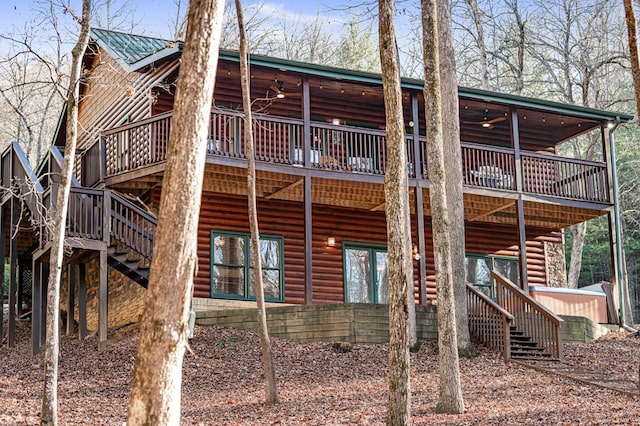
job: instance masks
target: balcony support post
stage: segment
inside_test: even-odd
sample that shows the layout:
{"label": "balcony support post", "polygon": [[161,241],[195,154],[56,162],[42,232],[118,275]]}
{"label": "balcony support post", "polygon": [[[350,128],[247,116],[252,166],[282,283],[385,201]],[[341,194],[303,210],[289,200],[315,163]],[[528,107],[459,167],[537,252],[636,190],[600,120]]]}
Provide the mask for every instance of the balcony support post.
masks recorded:
{"label": "balcony support post", "polygon": [[40,343],[40,326],[41,322],[40,319],[43,314],[40,309],[41,305],[42,271],[42,263],[36,258],[34,258],[32,268],[32,312],[31,317],[32,339],[32,355],[36,355],[40,353],[41,346]]}
{"label": "balcony support post", "polygon": [[108,278],[107,251],[105,247],[99,251],[99,292],[98,333],[99,337],[98,348],[99,351],[106,349],[108,316]]}
{"label": "balcony support post", "polygon": [[519,132],[518,110],[512,107],[509,110],[511,122],[510,131],[511,143],[514,150],[515,172],[515,177],[516,189],[518,192],[522,192],[524,187],[524,174],[520,149]]}
{"label": "balcony support post", "polygon": [[413,160],[414,175],[416,179],[423,179],[422,163],[426,164],[426,158],[422,158],[422,152],[419,137],[419,107],[417,93],[411,93],[411,108],[413,127],[412,129],[413,133],[413,149],[414,153]]}
{"label": "balcony support post", "polygon": [[75,318],[75,302],[76,278],[75,274],[76,268],[74,264],[68,264],[67,269],[68,288],[67,291],[67,310],[66,333],[67,336],[73,335],[75,330],[74,324]]}
{"label": "balcony support post", "polygon": [[8,317],[8,345],[10,348],[15,346],[16,318],[16,314],[17,276],[17,270],[18,256],[17,252],[18,248],[17,244],[18,240],[17,235],[18,226],[20,219],[18,209],[18,202],[17,197],[13,196],[10,203],[11,213],[11,220],[10,259],[10,277],[8,301],[9,308]]}
{"label": "balcony support post", "polygon": [[302,89],[303,129],[303,161],[305,167],[311,167],[311,129],[310,96],[310,87],[308,78],[304,78],[302,84]]}
{"label": "balcony support post", "polygon": [[[0,259],[5,259],[5,253],[6,233],[7,235],[4,217],[4,205],[0,203]],[[4,316],[4,310],[0,308],[0,347],[4,336],[4,331],[3,327],[4,321],[3,314]],[[4,304],[4,267],[3,265],[2,283],[0,286],[0,304]]]}
{"label": "balcony support post", "polygon": [[517,215],[518,236],[519,258],[519,267],[521,287],[528,295],[529,288],[528,283],[528,278],[526,238],[525,220],[524,211],[524,205],[522,197],[522,194],[518,194],[516,205]]}
{"label": "balcony support post", "polygon": [[313,305],[312,269],[312,228],[312,199],[311,176],[307,174],[304,178],[303,200],[304,204],[304,256],[305,264],[304,268],[305,284],[305,305]]}
{"label": "balcony support post", "polygon": [[528,293],[528,277],[525,222],[524,205],[522,194],[524,187],[524,173],[520,149],[519,132],[519,126],[518,113],[516,108],[512,107],[509,110],[511,122],[510,131],[511,140],[514,151],[516,189],[519,193],[516,203],[519,253],[519,267],[521,287],[524,291]]}
{"label": "balcony support post", "polygon": [[419,253],[418,266],[419,275],[418,279],[419,287],[419,297],[420,305],[426,306],[427,302],[426,281],[426,255],[424,221],[424,215],[423,192],[422,188],[417,184],[414,190],[415,206],[417,225],[418,253]]}
{"label": "balcony support post", "polygon": [[78,265],[78,321],[79,325],[78,332],[78,337],[81,342],[88,336],[87,323],[87,293],[86,270],[86,266],[83,262]]}

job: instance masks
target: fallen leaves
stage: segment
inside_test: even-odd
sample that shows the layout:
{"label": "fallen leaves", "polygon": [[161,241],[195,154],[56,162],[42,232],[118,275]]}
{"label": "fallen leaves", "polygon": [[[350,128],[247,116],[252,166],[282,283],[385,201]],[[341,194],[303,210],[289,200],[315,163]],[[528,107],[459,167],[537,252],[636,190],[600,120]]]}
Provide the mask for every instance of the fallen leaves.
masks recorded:
{"label": "fallen leaves", "polygon": [[[353,345],[351,352],[337,353],[329,343],[306,343],[272,339],[277,372],[280,404],[270,407],[265,406],[258,336],[241,330],[197,326],[191,353],[185,353],[183,373],[182,423],[186,425],[385,425],[387,397],[387,345]],[[535,371],[513,363],[506,365],[497,354],[482,350],[477,358],[460,360],[467,413],[457,416],[433,414],[438,392],[437,358],[433,353],[433,344],[426,342],[417,354],[412,354],[412,407],[414,425],[566,425],[635,424],[640,416],[640,407],[636,398]],[[59,387],[60,419],[64,425],[122,425],[125,421],[137,339],[135,333],[129,333],[110,341],[106,351],[98,352],[95,336],[82,343],[67,337],[62,337]],[[29,331],[26,326],[18,332],[19,344],[15,349],[0,348],[0,424],[37,424],[42,391],[42,358],[30,356]],[[612,333],[591,344],[565,344],[565,356],[570,363],[604,372],[615,380],[638,380],[639,341],[625,333]]]}

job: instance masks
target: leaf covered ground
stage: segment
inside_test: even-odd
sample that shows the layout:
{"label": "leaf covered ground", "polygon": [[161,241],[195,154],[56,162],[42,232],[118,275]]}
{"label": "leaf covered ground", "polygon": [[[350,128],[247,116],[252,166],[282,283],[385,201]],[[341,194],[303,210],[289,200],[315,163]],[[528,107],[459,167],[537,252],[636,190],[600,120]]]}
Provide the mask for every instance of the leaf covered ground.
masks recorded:
{"label": "leaf covered ground", "polygon": [[[213,327],[196,327],[196,336],[192,343],[192,352],[185,354],[182,401],[182,425],[377,425],[385,423],[387,349],[386,345],[355,345],[350,353],[337,353],[326,343],[305,343],[273,339],[281,403],[265,408],[258,339],[255,334],[239,330]],[[640,398],[583,384],[564,378],[535,371],[515,363],[507,364],[494,353],[482,350],[477,358],[460,360],[467,413],[455,416],[434,414],[438,390],[437,358],[431,342],[425,342],[419,352],[412,355],[412,411],[414,425],[640,425]],[[98,353],[94,336],[83,342],[67,337],[62,337],[59,376],[59,414],[62,425],[121,425],[125,422],[130,380],[132,375],[137,339],[135,329],[111,335],[107,350]],[[31,356],[27,324],[21,324],[18,347],[9,350],[5,344],[0,347],[0,425],[32,425],[38,423],[42,392],[43,356]],[[637,385],[640,357],[640,340],[625,333],[611,333],[593,344],[565,344],[566,359],[570,362],[607,373],[613,380],[634,380]]]}

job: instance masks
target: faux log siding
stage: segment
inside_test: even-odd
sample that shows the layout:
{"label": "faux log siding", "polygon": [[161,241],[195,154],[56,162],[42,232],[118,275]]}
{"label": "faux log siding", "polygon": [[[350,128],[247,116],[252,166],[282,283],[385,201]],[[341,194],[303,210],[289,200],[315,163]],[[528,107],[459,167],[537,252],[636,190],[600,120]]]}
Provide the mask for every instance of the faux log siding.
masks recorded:
{"label": "faux log siding", "polygon": [[[342,303],[344,299],[342,246],[344,242],[386,244],[386,228],[384,212],[367,212],[323,206],[313,206],[313,303]],[[285,272],[285,302],[290,303],[304,303],[304,229],[302,204],[270,200],[259,200],[258,204],[261,233],[283,236],[284,240]],[[249,232],[245,197],[205,192],[203,195],[198,236],[198,273],[194,280],[196,297],[210,297],[210,231],[214,229],[224,231]],[[517,256],[517,232],[514,226],[487,224],[467,224],[466,237],[467,252],[505,256]],[[542,229],[529,229],[527,247],[529,278],[530,285],[546,285],[544,246],[544,241],[561,242],[561,233]],[[431,232],[429,218],[425,219],[425,229],[427,265],[427,292],[429,300],[434,300],[436,295]],[[415,293],[417,298],[419,294],[417,268],[418,262],[414,260]],[[326,247],[326,241],[329,235],[336,237],[336,247]],[[156,191],[152,199],[157,203],[160,193]],[[415,217],[412,217],[413,235],[415,239]]]}

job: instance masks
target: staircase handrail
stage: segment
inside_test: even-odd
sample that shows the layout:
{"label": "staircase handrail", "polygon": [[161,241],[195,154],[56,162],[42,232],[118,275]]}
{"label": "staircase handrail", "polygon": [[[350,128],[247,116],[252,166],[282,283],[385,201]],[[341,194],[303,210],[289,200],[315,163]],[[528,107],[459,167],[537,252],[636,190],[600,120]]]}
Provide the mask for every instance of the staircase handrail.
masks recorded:
{"label": "staircase handrail", "polygon": [[[110,205],[111,229],[111,236],[119,243],[136,252],[150,262],[152,254],[155,237],[155,228],[157,225],[157,219],[113,190],[110,190],[111,206]],[[139,224],[129,218],[125,217],[120,213],[123,210],[113,207],[119,204],[121,208],[125,208],[144,222],[148,223],[149,228]]]}
{"label": "staircase handrail", "polygon": [[495,270],[491,272],[496,284],[497,303],[514,316],[514,325],[521,331],[532,338],[559,360],[562,356],[561,324],[563,320],[500,273]]}
{"label": "staircase handrail", "polygon": [[[474,288],[471,284],[467,283],[467,301],[470,333],[482,343],[491,349],[495,349],[501,352],[506,362],[511,359],[510,345],[510,325],[516,318],[512,315],[484,293]],[[481,312],[474,311],[478,306],[476,303],[482,304]],[[497,329],[500,324],[502,329]],[[500,320],[498,324],[497,317]]]}
{"label": "staircase handrail", "polygon": [[[52,145],[50,148],[50,152],[51,154],[50,158],[53,158],[56,162],[61,170],[62,170],[62,166],[64,161],[64,158],[62,154],[56,145]],[[75,175],[76,174],[72,174],[71,186],[73,187],[77,187],[81,186],[80,183]]]}

